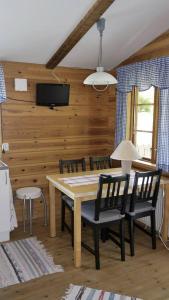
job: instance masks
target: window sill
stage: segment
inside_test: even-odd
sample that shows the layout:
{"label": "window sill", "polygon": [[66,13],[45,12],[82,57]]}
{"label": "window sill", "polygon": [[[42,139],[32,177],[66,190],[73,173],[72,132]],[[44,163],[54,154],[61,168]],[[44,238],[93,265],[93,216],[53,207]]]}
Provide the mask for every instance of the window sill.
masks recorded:
{"label": "window sill", "polygon": [[132,165],[133,167],[144,170],[155,170],[156,168],[156,164],[153,164],[149,162],[138,160],[137,160],[133,162]]}
{"label": "window sill", "polygon": [[[153,164],[145,161],[137,160],[132,162],[132,167],[137,168],[135,169],[150,171],[156,170],[156,164]],[[162,175],[166,177],[169,177],[169,173],[165,172],[162,172]]]}

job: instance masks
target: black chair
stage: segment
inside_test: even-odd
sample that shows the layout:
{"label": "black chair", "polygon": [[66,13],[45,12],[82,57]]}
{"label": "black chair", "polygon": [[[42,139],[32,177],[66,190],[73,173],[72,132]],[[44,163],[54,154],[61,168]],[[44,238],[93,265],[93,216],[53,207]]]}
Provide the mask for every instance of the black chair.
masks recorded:
{"label": "black chair", "polygon": [[82,171],[86,171],[86,166],[85,159],[83,158],[81,159],[64,160],[59,160],[59,165],[60,173],[62,174],[66,172],[67,173],[78,172]]}
{"label": "black chair", "polygon": [[113,160],[109,157],[111,156],[95,156],[93,157],[89,157],[90,165],[90,170],[97,170],[111,168],[116,167],[120,167],[120,162],[116,160]]}
{"label": "black chair", "polygon": [[[73,245],[73,230],[74,226],[73,213],[73,200],[66,195],[62,193],[61,204],[61,230],[64,231],[65,226],[72,235],[72,247]],[[59,166],[60,172],[61,174],[66,173],[71,173],[75,172],[86,171],[86,165],[85,160],[83,157],[82,159],[64,160],[59,160]],[[71,225],[68,225],[65,220],[65,211],[66,207],[68,208],[71,213]]]}
{"label": "black chair", "polygon": [[[142,230],[152,237],[152,249],[156,249],[156,227],[155,212],[158,195],[161,175],[162,170],[160,169],[156,171],[144,172],[136,172],[135,175],[132,193],[130,198],[130,202],[127,205],[126,219],[128,220],[129,228],[129,234],[130,250],[131,256],[135,256],[134,241],[134,227],[135,225]],[[151,232],[147,231],[137,223],[134,221],[142,217],[146,217],[150,215],[151,221]]]}
{"label": "black chair", "polygon": [[[90,166],[90,170],[98,170],[111,168],[116,167],[120,167],[121,165],[121,163],[117,160],[113,160],[109,157],[111,156],[91,156],[93,157],[89,157]],[[108,232],[107,228],[103,228],[101,231],[101,238],[104,243],[108,238]]]}
{"label": "black chair", "polygon": [[96,269],[100,269],[99,243],[100,230],[104,228],[110,227],[113,223],[118,222],[120,225],[119,232],[120,230],[120,242],[112,236],[110,237],[121,249],[121,260],[124,261],[125,259],[125,249],[124,228],[125,214],[127,197],[129,182],[129,175],[114,177],[107,175],[102,174],[99,178],[99,182],[97,196],[97,200],[93,201],[93,205],[82,205],[82,220],[93,228],[94,238],[94,250],[82,241],[82,246],[95,255],[95,259]]}

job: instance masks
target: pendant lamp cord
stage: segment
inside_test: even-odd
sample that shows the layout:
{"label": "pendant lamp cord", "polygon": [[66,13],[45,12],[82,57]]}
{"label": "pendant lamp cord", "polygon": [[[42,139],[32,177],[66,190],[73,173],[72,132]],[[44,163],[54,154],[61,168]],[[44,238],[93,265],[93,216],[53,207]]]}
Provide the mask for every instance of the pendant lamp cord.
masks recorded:
{"label": "pendant lamp cord", "polygon": [[98,61],[98,66],[101,67],[102,67],[102,44],[103,32],[105,28],[105,20],[104,18],[100,18],[97,22],[97,28],[99,32],[100,40],[99,50]]}
{"label": "pendant lamp cord", "polygon": [[101,67],[102,65],[102,44],[103,32],[100,31],[100,40],[99,51],[98,62],[98,66]]}
{"label": "pendant lamp cord", "polygon": [[[105,28],[105,20],[104,18],[100,18],[97,22],[97,28],[99,32],[99,37],[100,39],[99,44],[99,48],[98,63],[98,67],[102,67],[102,44],[103,36],[103,32]],[[94,84],[93,87],[96,91],[102,92],[105,91],[108,87],[108,83],[103,89],[98,89]]]}

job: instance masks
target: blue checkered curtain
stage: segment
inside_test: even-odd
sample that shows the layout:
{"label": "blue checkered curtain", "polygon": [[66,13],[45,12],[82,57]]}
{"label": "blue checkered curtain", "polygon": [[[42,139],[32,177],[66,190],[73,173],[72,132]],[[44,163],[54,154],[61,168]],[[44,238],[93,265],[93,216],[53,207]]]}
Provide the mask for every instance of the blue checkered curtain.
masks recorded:
{"label": "blue checkered curtain", "polygon": [[139,62],[121,67],[117,68],[117,77],[118,83],[117,90],[123,93],[131,92],[133,86],[137,86],[141,92],[142,91],[149,89],[151,86],[155,86],[160,88],[161,89],[165,89],[169,88],[169,57],[159,57],[161,58],[157,58],[150,60]]}
{"label": "blue checkered curtain", "polygon": [[169,89],[165,89],[160,91],[159,111],[158,139],[157,154],[157,166],[167,172],[169,172]]}
{"label": "blue checkered curtain", "polygon": [[115,145],[117,146],[120,142],[126,138],[126,124],[127,114],[126,99],[127,95],[126,93],[122,93],[118,91],[117,90],[116,103],[116,123],[115,140]]}
{"label": "blue checkered curtain", "polygon": [[132,86],[137,86],[141,92],[148,89],[152,86],[158,87],[160,89],[159,114],[158,136],[157,159],[157,167],[161,168],[165,171],[169,172],[169,57],[161,57],[150,60],[135,63],[117,68],[117,78],[118,82],[117,89],[117,103],[116,126],[116,132],[115,137],[116,145],[120,143],[125,137],[126,119],[126,112],[125,114],[126,105],[127,93],[132,91]]}
{"label": "blue checkered curtain", "polygon": [[6,99],[6,94],[5,83],[3,69],[1,65],[0,67],[0,103],[4,102]]}

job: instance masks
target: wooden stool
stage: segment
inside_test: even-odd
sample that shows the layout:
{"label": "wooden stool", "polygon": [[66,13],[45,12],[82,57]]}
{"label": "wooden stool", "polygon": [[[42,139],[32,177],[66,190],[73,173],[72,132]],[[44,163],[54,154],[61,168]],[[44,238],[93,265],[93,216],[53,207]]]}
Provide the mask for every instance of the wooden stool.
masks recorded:
{"label": "wooden stool", "polygon": [[29,220],[29,227],[30,235],[32,235],[32,222],[33,206],[33,202],[32,204],[33,199],[41,198],[43,203],[44,209],[44,225],[47,226],[47,205],[46,200],[41,188],[37,187],[23,187],[25,188],[20,188],[16,190],[16,198],[19,199],[23,200],[23,216],[24,232],[26,232],[26,231],[25,212],[27,212],[27,220]]}

